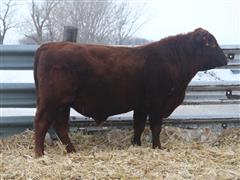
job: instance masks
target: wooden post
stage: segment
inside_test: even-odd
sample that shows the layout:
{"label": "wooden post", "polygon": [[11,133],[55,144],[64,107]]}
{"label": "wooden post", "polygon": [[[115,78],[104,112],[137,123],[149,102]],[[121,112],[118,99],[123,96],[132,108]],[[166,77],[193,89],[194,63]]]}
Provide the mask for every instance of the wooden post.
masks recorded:
{"label": "wooden post", "polygon": [[64,26],[63,38],[63,42],[64,41],[76,42],[77,40],[77,35],[78,29],[76,27],[70,26]]}

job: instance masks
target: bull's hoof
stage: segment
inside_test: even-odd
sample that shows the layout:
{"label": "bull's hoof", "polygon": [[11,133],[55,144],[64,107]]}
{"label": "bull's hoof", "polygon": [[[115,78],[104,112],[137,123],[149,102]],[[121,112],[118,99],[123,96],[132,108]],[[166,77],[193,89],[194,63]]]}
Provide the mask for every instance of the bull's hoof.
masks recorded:
{"label": "bull's hoof", "polygon": [[73,145],[72,144],[68,144],[66,147],[67,154],[68,153],[72,153],[76,152],[76,151]]}
{"label": "bull's hoof", "polygon": [[162,149],[160,150],[164,149],[160,146],[162,145],[153,145],[152,148],[155,149]]}
{"label": "bull's hoof", "polygon": [[43,151],[35,151],[35,158],[39,158],[43,156],[44,155]]}
{"label": "bull's hoof", "polygon": [[136,137],[132,137],[131,142],[131,144],[135,146],[135,145],[140,146],[141,146],[141,141],[140,140],[135,138]]}

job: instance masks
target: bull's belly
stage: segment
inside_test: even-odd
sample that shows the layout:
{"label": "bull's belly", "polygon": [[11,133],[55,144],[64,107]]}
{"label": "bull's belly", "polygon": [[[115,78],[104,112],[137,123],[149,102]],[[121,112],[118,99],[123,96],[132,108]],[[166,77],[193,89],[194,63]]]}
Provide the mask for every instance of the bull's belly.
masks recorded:
{"label": "bull's belly", "polygon": [[116,108],[118,107],[113,108],[113,106],[108,108],[102,108],[102,106],[101,105],[93,107],[91,106],[79,104],[75,104],[72,108],[82,115],[88,117],[93,117],[91,118],[98,117],[106,117],[113,116],[119,114],[126,113],[133,110],[135,109],[133,107],[123,108]]}
{"label": "bull's belly", "polygon": [[106,120],[109,116],[111,116],[119,114],[128,112],[134,109],[134,103],[131,102],[126,99],[125,101],[123,100],[115,99],[111,98],[107,98],[107,97],[103,99],[101,98],[89,98],[84,97],[80,98],[77,98],[73,104],[72,107],[74,109],[78,112],[84,116],[93,118],[97,123],[99,123]]}

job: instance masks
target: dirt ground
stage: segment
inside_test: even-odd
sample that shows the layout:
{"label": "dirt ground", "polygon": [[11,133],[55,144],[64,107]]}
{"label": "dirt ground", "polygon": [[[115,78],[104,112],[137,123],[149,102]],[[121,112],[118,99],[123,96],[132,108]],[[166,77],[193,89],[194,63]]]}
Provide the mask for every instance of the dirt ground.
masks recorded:
{"label": "dirt ground", "polygon": [[55,141],[46,143],[45,154],[43,157],[36,159],[34,153],[33,131],[27,131],[21,134],[12,136],[4,139],[0,139],[0,179],[103,179],[172,179],[178,180],[181,179],[208,179],[212,180],[231,179],[240,180],[240,129],[228,129],[219,134],[215,134],[209,129],[188,130],[170,127],[165,127],[161,134],[162,150],[151,148],[151,137],[150,130],[146,127],[142,139],[143,146],[139,147],[133,147],[130,142],[133,132],[130,130],[122,130],[116,129],[109,132],[100,132],[89,135],[81,133],[72,133],[71,137],[78,153],[66,154],[64,147],[59,141]]}

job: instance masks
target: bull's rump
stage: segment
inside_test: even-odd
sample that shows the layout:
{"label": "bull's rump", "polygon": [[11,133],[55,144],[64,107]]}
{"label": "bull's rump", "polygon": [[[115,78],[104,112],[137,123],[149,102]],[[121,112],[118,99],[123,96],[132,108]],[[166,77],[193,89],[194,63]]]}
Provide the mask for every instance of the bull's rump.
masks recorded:
{"label": "bull's rump", "polygon": [[144,62],[134,53],[134,49],[130,48],[110,47],[106,46],[84,45],[79,45],[72,43],[50,43],[42,46],[37,50],[38,60],[36,71],[38,84],[38,96],[40,100],[40,103],[50,104],[53,106],[57,106],[68,105],[74,108],[83,115],[90,116],[108,116],[129,111],[134,109],[140,99],[141,95],[142,69]]}

